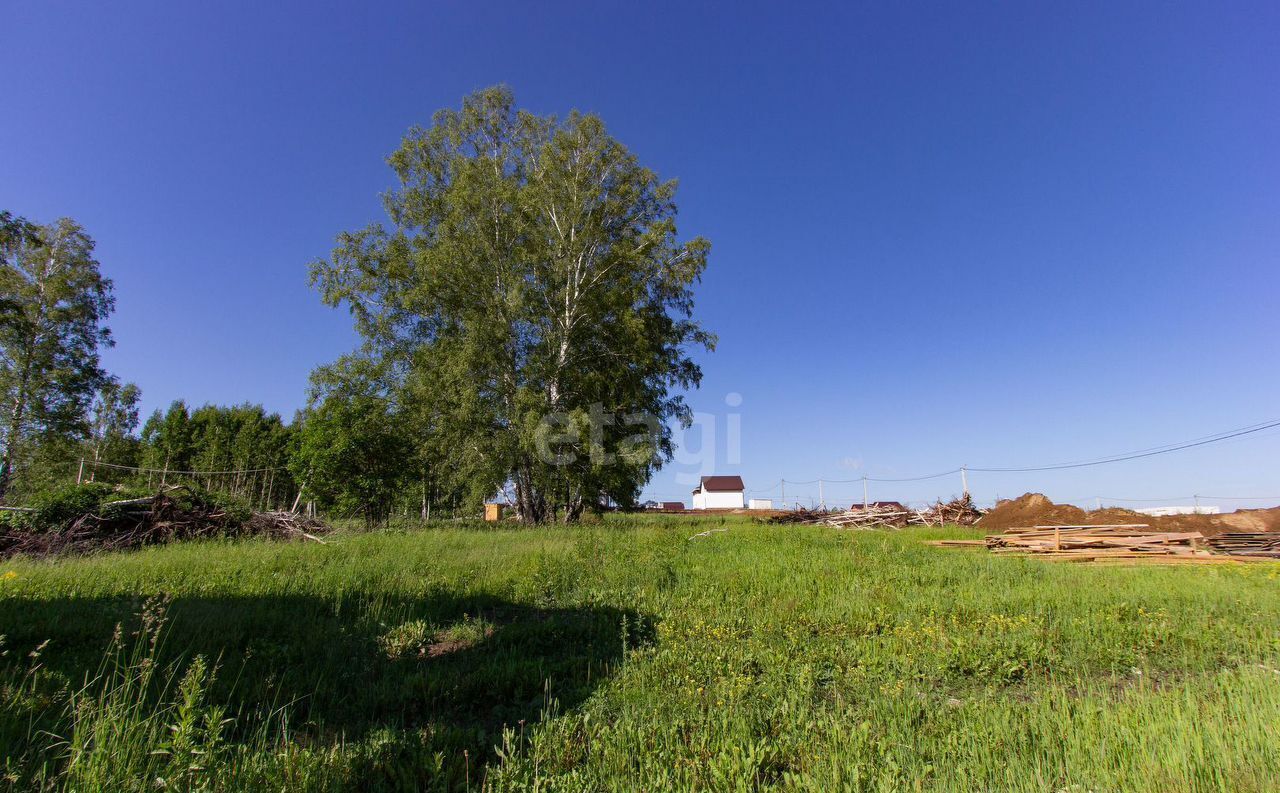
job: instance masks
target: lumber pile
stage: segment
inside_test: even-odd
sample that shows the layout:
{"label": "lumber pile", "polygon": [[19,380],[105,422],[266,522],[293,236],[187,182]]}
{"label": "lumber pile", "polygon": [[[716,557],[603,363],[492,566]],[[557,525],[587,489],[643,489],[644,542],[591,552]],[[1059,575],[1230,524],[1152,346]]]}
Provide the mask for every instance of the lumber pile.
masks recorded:
{"label": "lumber pile", "polygon": [[801,507],[794,510],[780,513],[761,520],[761,522],[769,524],[792,525],[816,525],[832,513],[822,509],[816,509],[812,510]]}
{"label": "lumber pile", "polygon": [[1280,558],[1280,532],[1251,532],[1239,531],[1222,533],[1205,539],[1206,544],[1219,553],[1236,556],[1275,558]]}
{"label": "lumber pile", "polygon": [[902,510],[889,506],[870,506],[866,508],[855,507],[843,512],[831,514],[819,521],[820,524],[843,529],[895,529],[907,526],[914,514],[911,510]]}
{"label": "lumber pile", "polygon": [[[1005,533],[987,536],[984,540],[943,540],[929,543],[941,547],[984,547],[996,554],[1021,555],[1057,561],[1123,564],[1209,564],[1248,561],[1248,556],[1268,554],[1248,554],[1265,543],[1257,538],[1241,538],[1237,547],[1244,549],[1242,553],[1226,555],[1213,546],[1215,538],[1205,538],[1199,531],[1169,531],[1153,529],[1147,524],[1114,524],[1110,525],[1046,525],[1008,529]],[[1276,557],[1280,557],[1280,547],[1276,547]]]}
{"label": "lumber pile", "polygon": [[253,512],[228,508],[198,492],[180,486],[167,488],[152,496],[101,503],[94,511],[78,515],[57,528],[45,531],[14,529],[0,530],[0,559],[17,555],[44,556],[122,550],[176,541],[220,537],[263,536],[278,539],[294,538],[323,542],[318,536],[331,530],[325,523],[290,512]]}
{"label": "lumber pile", "polygon": [[1171,531],[1154,529],[1148,524],[1114,524],[1110,525],[1044,525],[1009,529],[981,540],[938,540],[927,543],[939,547],[983,547],[995,554],[1018,555],[1058,561],[1109,564],[1228,564],[1280,558],[1280,532],[1235,532],[1209,537],[1197,531]]}
{"label": "lumber pile", "polygon": [[803,508],[773,516],[763,522],[774,524],[822,525],[847,529],[869,529],[900,528],[907,525],[914,512],[886,506],[871,506],[867,508],[855,507],[843,511],[811,510]]}
{"label": "lumber pile", "polygon": [[810,510],[800,509],[770,517],[766,522],[776,524],[822,525],[843,529],[898,529],[910,526],[974,525],[983,516],[967,494],[962,497],[945,503],[940,501],[926,509],[912,509],[891,503],[864,506],[857,505],[842,511]]}
{"label": "lumber pile", "polygon": [[1011,529],[1002,534],[988,536],[985,542],[988,549],[995,553],[1033,554],[1045,558],[1079,561],[1113,560],[1158,557],[1211,557],[1211,553],[1203,548],[1203,535],[1199,532],[1158,531],[1145,524],[1117,524],[1097,526],[1039,526]]}

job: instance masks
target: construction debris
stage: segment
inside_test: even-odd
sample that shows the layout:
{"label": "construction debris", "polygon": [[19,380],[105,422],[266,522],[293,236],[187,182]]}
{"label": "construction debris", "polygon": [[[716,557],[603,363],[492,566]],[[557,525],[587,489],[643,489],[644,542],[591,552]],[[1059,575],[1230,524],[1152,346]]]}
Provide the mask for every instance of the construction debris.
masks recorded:
{"label": "construction debris", "polygon": [[984,513],[975,506],[969,494],[965,493],[962,497],[946,503],[939,501],[932,507],[919,514],[926,525],[954,525],[969,526],[978,524],[983,518]]}
{"label": "construction debris", "polygon": [[33,531],[17,527],[0,527],[0,559],[17,555],[44,556],[122,550],[183,540],[222,537],[263,536],[278,539],[305,539],[323,543],[319,536],[332,529],[320,521],[290,512],[253,512],[226,507],[206,495],[184,487],[170,487],[153,496],[101,503],[95,510],[78,515],[49,531]]}
{"label": "construction debris", "polygon": [[945,503],[940,501],[926,509],[910,509],[896,502],[879,502],[862,507],[856,505],[847,510],[835,512],[799,509],[774,516],[764,522],[774,524],[824,525],[844,529],[898,529],[914,525],[932,526],[953,525],[974,525],[982,518],[982,512],[975,507],[969,494]]}
{"label": "construction debris", "polygon": [[1147,524],[1117,524],[1102,526],[1039,526],[1013,529],[1003,534],[988,536],[985,542],[989,550],[996,553],[1013,553],[1045,555],[1050,558],[1069,558],[1076,561],[1085,561],[1103,558],[1128,558],[1164,555],[1211,556],[1209,552],[1202,549],[1203,535],[1198,532],[1169,532],[1152,530]]}
{"label": "construction debris", "polygon": [[1206,543],[1217,552],[1229,555],[1280,559],[1280,532],[1225,532],[1206,539]]}
{"label": "construction debris", "polygon": [[1197,531],[1208,537],[1227,532],[1257,532],[1280,531],[1280,507],[1265,509],[1243,510],[1220,514],[1186,514],[1162,516],[1152,516],[1116,507],[1087,511],[1069,504],[1056,504],[1040,493],[1027,493],[1015,499],[1002,500],[982,518],[981,526],[997,530],[1036,525],[1112,525],[1126,523],[1143,523],[1162,531]]}
{"label": "construction debris", "polygon": [[1210,538],[1197,531],[1170,531],[1154,529],[1149,524],[1113,524],[1109,525],[1042,525],[1009,529],[1005,533],[986,536],[985,540],[943,540],[930,543],[941,547],[984,547],[996,554],[1023,555],[1058,561],[1112,563],[1146,562],[1167,564],[1247,561],[1249,557],[1280,558],[1280,534],[1242,532]]}
{"label": "construction debris", "polygon": [[708,537],[716,533],[725,532],[729,530],[726,528],[715,528],[717,529],[712,529],[693,535],[687,539],[691,540]]}

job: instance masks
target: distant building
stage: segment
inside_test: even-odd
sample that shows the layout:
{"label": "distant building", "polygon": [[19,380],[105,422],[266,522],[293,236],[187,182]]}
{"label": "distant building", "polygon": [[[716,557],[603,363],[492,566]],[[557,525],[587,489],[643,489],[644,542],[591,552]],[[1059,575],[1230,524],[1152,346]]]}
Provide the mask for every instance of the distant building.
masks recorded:
{"label": "distant building", "polygon": [[745,507],[744,492],[745,488],[740,476],[703,476],[697,489],[693,489],[693,509],[740,509]]}
{"label": "distant building", "polygon": [[676,502],[669,501],[661,503],[660,509],[664,511],[685,511],[685,506],[683,502]]}
{"label": "distant building", "polygon": [[647,510],[657,510],[662,508],[662,506],[659,502],[652,500],[648,500],[639,505],[641,508]]}
{"label": "distant building", "polygon": [[1207,515],[1220,513],[1220,507],[1216,506],[1189,506],[1175,506],[1153,507],[1136,509],[1135,511],[1139,513],[1151,516],[1163,516],[1184,515],[1203,514]]}
{"label": "distant building", "polygon": [[752,510],[773,510],[773,503],[771,499],[749,499],[748,504],[748,508]]}

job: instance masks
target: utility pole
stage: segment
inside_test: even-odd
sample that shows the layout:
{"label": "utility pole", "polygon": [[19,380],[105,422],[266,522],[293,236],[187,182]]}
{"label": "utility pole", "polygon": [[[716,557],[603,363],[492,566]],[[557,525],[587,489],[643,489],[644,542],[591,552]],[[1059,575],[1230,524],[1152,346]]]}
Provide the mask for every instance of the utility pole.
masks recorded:
{"label": "utility pole", "polygon": [[1097,510],[1101,510],[1102,508],[1102,504],[1101,499],[1100,497],[1096,497],[1096,506]]}
{"label": "utility pole", "polygon": [[1193,496],[1195,503],[1195,510],[1198,515],[1200,512],[1200,498],[1197,494]]}
{"label": "utility pole", "polygon": [[864,493],[863,506],[864,512],[868,507],[868,489],[867,478],[865,475],[862,477],[863,489]]}
{"label": "utility pole", "polygon": [[969,493],[967,485],[967,474],[966,469],[963,465],[960,470],[962,481],[962,491],[965,496],[968,496]]}
{"label": "utility pole", "polygon": [[785,509],[786,508],[785,493],[785,479],[781,479],[781,500],[782,508]]}
{"label": "utility pole", "polygon": [[820,478],[818,481],[819,489],[819,504],[821,508],[825,509],[825,501],[823,493],[823,482]]}

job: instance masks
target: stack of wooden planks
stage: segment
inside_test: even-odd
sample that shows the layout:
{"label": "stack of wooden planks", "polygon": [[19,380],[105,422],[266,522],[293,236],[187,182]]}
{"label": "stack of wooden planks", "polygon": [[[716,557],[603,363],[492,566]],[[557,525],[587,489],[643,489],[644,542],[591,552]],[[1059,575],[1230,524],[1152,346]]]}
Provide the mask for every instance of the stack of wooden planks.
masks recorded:
{"label": "stack of wooden planks", "polygon": [[1280,532],[1241,532],[1222,533],[1205,539],[1207,546],[1220,553],[1236,556],[1271,558],[1280,558]]}
{"label": "stack of wooden planks", "polygon": [[[1038,526],[1010,529],[1002,534],[989,536],[981,542],[993,553],[1030,555],[1051,560],[1079,562],[1115,562],[1152,561],[1170,563],[1214,561],[1218,558],[1202,547],[1203,535],[1198,532],[1154,531],[1146,524]],[[955,545],[959,541],[942,541],[948,545]]]}
{"label": "stack of wooden planks", "polygon": [[1116,524],[1112,525],[1093,525],[1037,526],[1008,529],[1004,534],[990,535],[982,540],[938,540],[929,544],[944,547],[984,547],[996,554],[1023,555],[1057,561],[1125,564],[1145,563],[1162,564],[1229,564],[1280,558],[1280,533],[1236,532],[1207,538],[1197,531],[1172,531],[1154,530],[1147,524]]}

